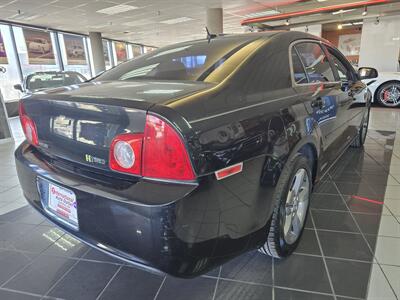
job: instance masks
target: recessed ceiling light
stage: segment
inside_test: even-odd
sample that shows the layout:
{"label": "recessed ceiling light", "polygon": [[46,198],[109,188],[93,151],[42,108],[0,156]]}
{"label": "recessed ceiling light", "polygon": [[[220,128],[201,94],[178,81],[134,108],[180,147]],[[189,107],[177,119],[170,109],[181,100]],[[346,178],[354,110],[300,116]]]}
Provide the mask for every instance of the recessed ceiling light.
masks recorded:
{"label": "recessed ceiling light", "polygon": [[340,30],[344,27],[343,26],[342,24],[338,24],[337,28]]}
{"label": "recessed ceiling light", "polygon": [[139,8],[135,6],[120,4],[122,5],[118,5],[102,9],[97,11],[99,13],[110,15],[113,15],[128,11],[137,9]]}
{"label": "recessed ceiling light", "polygon": [[192,18],[188,17],[179,17],[181,18],[167,19],[169,20],[160,21],[160,23],[165,24],[170,24],[168,25],[181,23],[193,20]]}
{"label": "recessed ceiling light", "polygon": [[254,18],[264,16],[269,16],[279,14],[280,12],[276,10],[264,10],[266,11],[262,11],[248,14],[243,17],[248,18]]}

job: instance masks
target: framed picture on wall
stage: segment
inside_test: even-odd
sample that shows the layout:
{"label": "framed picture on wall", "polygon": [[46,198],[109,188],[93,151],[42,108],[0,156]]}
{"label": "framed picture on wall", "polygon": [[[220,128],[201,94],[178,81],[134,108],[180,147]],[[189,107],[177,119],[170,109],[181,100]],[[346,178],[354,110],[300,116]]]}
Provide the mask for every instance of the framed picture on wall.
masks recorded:
{"label": "framed picture on wall", "polygon": [[82,36],[70,35],[64,34],[64,41],[68,65],[85,65],[87,64],[86,60],[86,56],[83,38]]}
{"label": "framed picture on wall", "polygon": [[29,61],[29,64],[36,64],[55,65],[55,59],[50,32],[38,30],[24,28],[23,32],[27,49]]}
{"label": "framed picture on wall", "polygon": [[346,56],[355,56],[359,55],[360,50],[361,38],[361,34],[356,33],[358,34],[349,34],[341,35],[339,36],[338,49]]}
{"label": "framed picture on wall", "polygon": [[2,37],[1,30],[0,32],[0,64],[8,64],[7,56],[5,48],[4,41]]}

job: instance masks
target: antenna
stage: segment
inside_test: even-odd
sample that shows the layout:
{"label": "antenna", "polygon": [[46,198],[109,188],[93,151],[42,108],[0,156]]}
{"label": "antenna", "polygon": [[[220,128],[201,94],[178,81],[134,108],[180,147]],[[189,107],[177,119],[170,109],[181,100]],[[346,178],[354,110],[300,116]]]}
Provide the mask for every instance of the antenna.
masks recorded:
{"label": "antenna", "polygon": [[205,27],[207,34],[207,39],[209,44],[211,40],[212,39],[217,37],[217,35],[215,34],[211,34],[209,31],[208,27],[207,26]]}

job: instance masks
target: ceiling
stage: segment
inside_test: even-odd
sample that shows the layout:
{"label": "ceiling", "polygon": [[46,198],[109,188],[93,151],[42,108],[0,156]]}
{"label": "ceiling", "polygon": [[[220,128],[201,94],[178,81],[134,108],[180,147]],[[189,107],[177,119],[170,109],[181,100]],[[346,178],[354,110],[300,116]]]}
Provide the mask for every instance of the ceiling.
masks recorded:
{"label": "ceiling", "polygon": [[[90,30],[102,32],[104,37],[157,46],[161,46],[181,41],[205,37],[206,9],[212,7],[222,7],[224,12],[224,33],[231,33],[245,32],[246,28],[240,25],[241,20],[266,14],[285,13],[359,1],[327,0],[271,0],[267,1],[255,0],[138,0],[132,1],[119,0],[0,0],[0,20],[15,22],[87,34]],[[324,23],[352,19],[359,19],[363,8],[349,12],[335,15],[329,13],[309,16],[297,17],[290,20],[291,26],[307,24],[315,22]],[[389,14],[400,14],[400,1],[392,1],[391,3],[368,8],[368,17]],[[284,27],[285,20],[264,23],[275,28]]]}

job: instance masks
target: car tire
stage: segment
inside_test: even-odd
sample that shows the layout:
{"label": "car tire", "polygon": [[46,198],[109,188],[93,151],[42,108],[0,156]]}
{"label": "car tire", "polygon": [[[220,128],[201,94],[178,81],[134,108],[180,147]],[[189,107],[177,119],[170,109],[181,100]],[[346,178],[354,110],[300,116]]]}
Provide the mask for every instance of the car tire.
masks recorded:
{"label": "car tire", "polygon": [[[396,81],[392,81],[384,84],[380,86],[377,90],[375,94],[375,100],[381,105],[387,107],[399,107],[400,105],[400,82]],[[385,100],[385,97],[389,99]]]}
{"label": "car tire", "polygon": [[[312,189],[312,177],[310,161],[303,155],[299,153],[286,163],[275,189],[274,198],[275,204],[266,242],[259,250],[262,253],[275,258],[283,258],[291,254],[297,246],[303,232],[308,213],[311,193]],[[289,219],[294,221],[297,217],[296,225],[296,229],[288,226]],[[297,191],[298,193],[296,197],[295,187],[301,184],[300,188]],[[299,211],[302,215],[296,215]],[[300,197],[300,192],[303,195]],[[295,203],[297,200],[297,206]]]}
{"label": "car tire", "polygon": [[364,145],[366,138],[368,130],[370,114],[370,107],[369,105],[364,113],[364,115],[362,121],[358,130],[358,133],[354,140],[352,142],[350,146],[353,148],[360,148]]}

